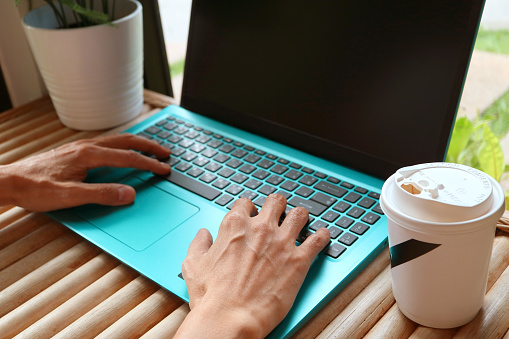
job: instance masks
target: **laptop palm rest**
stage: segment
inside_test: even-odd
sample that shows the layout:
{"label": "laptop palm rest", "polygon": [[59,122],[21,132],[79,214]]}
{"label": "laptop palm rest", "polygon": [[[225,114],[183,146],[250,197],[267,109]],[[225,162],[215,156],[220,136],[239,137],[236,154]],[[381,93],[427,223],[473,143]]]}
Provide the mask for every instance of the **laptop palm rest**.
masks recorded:
{"label": "laptop palm rest", "polygon": [[90,223],[136,251],[142,251],[163,237],[198,212],[199,208],[182,200],[175,196],[134,176],[129,176],[120,182],[131,186],[136,190],[136,198],[133,204],[125,206],[114,206],[86,205],[76,209],[74,213]]}

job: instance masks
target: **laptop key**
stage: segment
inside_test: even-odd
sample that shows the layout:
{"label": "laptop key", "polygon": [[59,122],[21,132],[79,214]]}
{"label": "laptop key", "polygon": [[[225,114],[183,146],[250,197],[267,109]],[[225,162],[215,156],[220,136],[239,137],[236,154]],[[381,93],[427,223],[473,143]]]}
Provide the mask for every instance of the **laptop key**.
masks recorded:
{"label": "laptop key", "polygon": [[202,169],[195,167],[186,172],[188,173],[187,174],[191,176],[196,178],[197,177],[204,173],[204,171]]}
{"label": "laptop key", "polygon": [[377,215],[370,212],[369,212],[361,219],[362,221],[367,223],[371,225],[375,224],[380,218],[381,217]]}
{"label": "laptop key", "polygon": [[283,178],[279,176],[274,175],[272,176],[266,180],[269,183],[276,186],[280,184],[284,179]]}
{"label": "laptop key", "polygon": [[225,191],[233,195],[237,195],[244,190],[243,188],[237,185],[233,184]]}
{"label": "laptop key", "polygon": [[332,225],[329,229],[330,234],[331,238],[331,239],[335,239],[343,232],[340,228],[333,226]]}
{"label": "laptop key", "polygon": [[334,198],[326,195],[322,193],[318,192],[313,197],[312,195],[311,200],[315,201],[319,203],[328,207],[332,206],[332,205],[338,200]]}
{"label": "laptop key", "polygon": [[327,208],[326,206],[310,200],[306,200],[296,196],[295,196],[287,202],[289,204],[296,207],[305,207],[311,215],[317,216],[321,215]]}
{"label": "laptop key", "polygon": [[199,179],[207,183],[209,183],[213,181],[218,177],[210,173],[204,173]]}
{"label": "laptop key", "polygon": [[350,228],[350,231],[359,235],[363,235],[369,228],[370,227],[365,224],[359,222]]}
{"label": "laptop key", "polygon": [[213,183],[213,187],[214,186],[220,189],[223,189],[229,185],[230,185],[230,182],[228,180],[222,179],[221,178],[219,179]]}
{"label": "laptop key", "polygon": [[270,173],[266,171],[259,169],[261,170],[256,171],[252,176],[258,179],[262,180],[266,178],[266,177],[270,175]]}
{"label": "laptop key", "polygon": [[310,229],[315,231],[319,229],[320,228],[325,228],[329,225],[328,224],[322,221],[318,220],[314,222],[314,223],[309,226]]}
{"label": "laptop key", "polygon": [[247,190],[246,190],[238,197],[243,198],[247,198],[253,201],[258,195],[257,193]]}
{"label": "laptop key", "polygon": [[299,184],[300,183],[310,186],[317,182],[319,180],[315,178],[308,175],[307,175],[305,176],[299,180]]}
{"label": "laptop key", "polygon": [[307,187],[301,186],[295,193],[306,198],[308,197],[315,192],[315,191]]}
{"label": "laptop key", "polygon": [[326,251],[325,254],[335,259],[339,257],[346,249],[347,248],[337,243],[333,243]]}
{"label": "laptop key", "polygon": [[326,193],[328,193],[336,197],[340,198],[346,194],[347,192],[348,191],[343,188],[337,186],[337,185],[324,181],[320,181],[313,187],[315,188]]}
{"label": "laptop key", "polygon": [[225,194],[218,199],[215,202],[221,206],[225,206],[227,204],[234,199],[233,198],[233,197],[229,195]]}
{"label": "laptop key", "polygon": [[173,183],[188,190],[205,198],[209,200],[213,200],[222,194],[220,191],[183,174],[175,171],[173,171],[170,175],[163,177]]}
{"label": "laptop key", "polygon": [[263,159],[256,165],[262,168],[267,169],[274,165],[274,162],[266,159]]}
{"label": "laptop key", "polygon": [[340,242],[344,244],[349,246],[353,244],[358,238],[358,237],[350,233],[345,233],[344,235],[339,238],[339,242]]}
{"label": "laptop key", "polygon": [[268,185],[264,185],[257,191],[268,196],[276,191],[276,188],[272,186]]}

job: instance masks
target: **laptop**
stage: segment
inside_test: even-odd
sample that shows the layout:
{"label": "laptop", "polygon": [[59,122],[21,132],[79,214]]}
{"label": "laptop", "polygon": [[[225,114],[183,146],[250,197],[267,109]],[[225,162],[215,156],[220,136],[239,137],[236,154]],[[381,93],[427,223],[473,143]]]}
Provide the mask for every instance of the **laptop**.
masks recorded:
{"label": "laptop", "polygon": [[402,166],[444,160],[484,3],[480,0],[450,1],[437,0],[415,1],[325,1],[283,0],[257,1],[193,0],[181,105],[168,107],[126,131],[152,139],[171,148],[172,175],[165,177],[130,169],[99,168],[90,172],[87,182],[121,182],[133,186],[138,194],[133,205],[118,207],[88,205],[50,213],[54,218],[187,302],[187,289],[181,274],[181,266],[190,243],[200,228],[207,227],[215,237],[221,221],[236,199],[248,196],[259,208],[270,192],[286,196],[289,207],[304,206],[310,211],[309,221],[296,241],[297,245],[320,227],[328,227],[332,235],[331,243],[315,260],[290,312],[269,337],[282,338],[291,336],[343,288],[388,245],[386,220],[378,200],[384,180]]}

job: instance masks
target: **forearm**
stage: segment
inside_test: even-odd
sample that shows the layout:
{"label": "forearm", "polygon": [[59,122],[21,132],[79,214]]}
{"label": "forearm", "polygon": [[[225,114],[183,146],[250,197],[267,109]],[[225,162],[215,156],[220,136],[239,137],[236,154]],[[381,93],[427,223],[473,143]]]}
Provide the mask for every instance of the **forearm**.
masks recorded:
{"label": "forearm", "polygon": [[9,172],[9,165],[2,165],[0,168],[0,206],[13,205],[14,203],[12,180],[12,176]]}

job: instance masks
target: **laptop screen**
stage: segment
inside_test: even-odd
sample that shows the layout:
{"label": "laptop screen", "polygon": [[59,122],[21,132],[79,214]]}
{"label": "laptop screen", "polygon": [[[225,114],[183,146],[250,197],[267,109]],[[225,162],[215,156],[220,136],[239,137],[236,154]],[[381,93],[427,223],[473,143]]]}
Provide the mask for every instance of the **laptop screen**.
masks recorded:
{"label": "laptop screen", "polygon": [[264,0],[253,1],[194,0],[189,34],[182,99],[182,107],[308,152],[384,179],[400,167],[429,161],[443,161],[456,112],[483,5],[483,0],[354,1]]}

